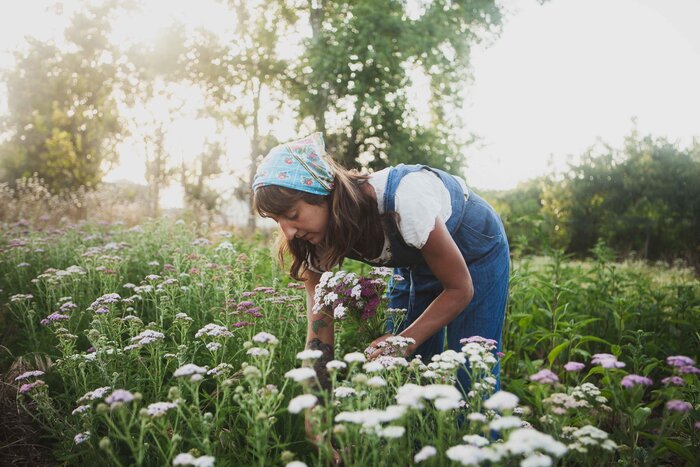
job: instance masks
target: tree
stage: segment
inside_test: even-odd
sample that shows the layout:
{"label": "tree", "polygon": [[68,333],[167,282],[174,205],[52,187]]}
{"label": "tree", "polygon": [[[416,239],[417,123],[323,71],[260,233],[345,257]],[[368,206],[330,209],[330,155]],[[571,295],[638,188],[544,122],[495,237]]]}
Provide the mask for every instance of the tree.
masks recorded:
{"label": "tree", "polygon": [[242,0],[231,0],[227,2],[236,13],[236,30],[233,36],[221,40],[210,33],[202,33],[197,39],[188,61],[190,79],[204,88],[209,102],[211,114],[227,120],[235,127],[243,129],[248,136],[250,147],[247,186],[243,191],[248,198],[250,209],[248,220],[249,229],[255,228],[256,216],[252,208],[252,194],[251,187],[258,162],[276,141],[271,135],[272,124],[279,118],[279,111],[286,99],[279,89],[286,63],[278,55],[278,50],[285,37],[285,25],[291,10],[282,1],[272,2]]}
{"label": "tree", "polygon": [[110,20],[118,2],[108,2],[100,5],[91,4],[75,15],[65,32],[66,48],[61,49],[55,45],[30,39],[27,51],[15,53],[16,67],[2,74],[7,86],[9,114],[2,122],[6,140],[0,147],[0,161],[3,179],[11,181],[36,173],[45,180],[51,191],[73,190],[81,186],[94,187],[101,179],[104,166],[117,160],[116,145],[121,135],[122,129],[113,92],[116,85],[118,52],[109,42]]}
{"label": "tree", "polygon": [[208,182],[214,177],[222,173],[222,169],[220,164],[221,158],[225,153],[223,145],[217,142],[208,142],[204,150],[189,167],[182,163],[181,176],[182,183],[185,193],[185,198],[188,204],[198,203],[203,206],[210,212],[214,211],[220,207],[220,197],[217,191],[208,186]]}
{"label": "tree", "polygon": [[[485,35],[496,33],[502,17],[495,1],[437,0],[413,4],[414,10],[410,10],[408,2],[397,0],[361,0],[350,2],[327,0],[311,0],[306,13],[297,15],[301,19],[308,19],[312,33],[300,63],[289,71],[289,92],[299,100],[299,118],[313,117],[317,130],[322,131],[334,156],[347,166],[368,165],[372,170],[400,162],[419,162],[451,170],[461,169],[463,161],[461,150],[466,141],[460,136],[462,125],[457,116],[461,106],[462,90],[468,79],[469,52],[471,46]],[[414,103],[410,88],[421,75],[429,82],[427,89],[419,89],[426,97],[423,108]]]}

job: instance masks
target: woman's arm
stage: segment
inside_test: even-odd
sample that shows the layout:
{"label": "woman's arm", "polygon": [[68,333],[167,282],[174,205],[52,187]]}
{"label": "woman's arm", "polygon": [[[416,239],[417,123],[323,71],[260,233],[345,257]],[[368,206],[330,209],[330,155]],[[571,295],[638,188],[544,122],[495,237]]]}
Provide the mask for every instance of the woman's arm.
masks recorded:
{"label": "woman's arm", "polygon": [[321,357],[313,361],[313,367],[316,372],[319,383],[322,389],[330,390],[330,382],[326,364],[334,358],[334,329],[332,315],[323,312],[313,313],[315,289],[320,280],[320,274],[308,270],[303,274],[307,300],[307,328],[306,349],[319,350],[323,353]]}
{"label": "woman's arm", "polygon": [[[414,339],[415,343],[408,347],[407,354],[411,354],[424,342],[453,320],[470,303],[474,292],[471,277],[466,262],[442,220],[438,217],[435,222],[435,226],[421,250],[427,264],[433,273],[442,284],[443,290],[418,318],[399,335]],[[373,342],[371,346],[376,348],[377,344],[388,336],[383,336]],[[375,358],[381,354],[381,350],[375,350],[369,358]]]}

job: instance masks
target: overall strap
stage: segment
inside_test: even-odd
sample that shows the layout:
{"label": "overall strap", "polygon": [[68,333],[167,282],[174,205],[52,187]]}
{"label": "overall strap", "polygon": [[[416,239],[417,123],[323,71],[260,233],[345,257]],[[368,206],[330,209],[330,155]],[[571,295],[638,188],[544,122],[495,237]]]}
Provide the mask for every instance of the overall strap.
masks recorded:
{"label": "overall strap", "polygon": [[465,211],[465,202],[469,195],[469,190],[465,191],[457,180],[450,174],[441,170],[418,164],[412,165],[400,164],[390,170],[384,195],[384,212],[395,212],[395,195],[399,183],[404,176],[425,169],[435,173],[441,180],[450,194],[451,202],[451,217],[444,222],[450,234],[454,234],[463,219]]}

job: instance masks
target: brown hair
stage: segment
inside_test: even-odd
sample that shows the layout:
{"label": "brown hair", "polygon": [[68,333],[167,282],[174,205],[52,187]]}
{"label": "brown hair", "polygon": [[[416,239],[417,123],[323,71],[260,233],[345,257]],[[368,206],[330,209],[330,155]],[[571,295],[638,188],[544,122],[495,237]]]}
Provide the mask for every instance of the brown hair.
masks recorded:
{"label": "brown hair", "polygon": [[304,240],[297,238],[291,240],[281,237],[279,244],[279,259],[284,265],[284,255],[289,250],[293,259],[289,272],[294,279],[301,280],[301,273],[308,269],[308,263],[310,259],[313,265],[327,271],[336,265],[341,265],[348,253],[354,249],[368,257],[379,256],[384,240],[383,226],[384,219],[379,214],[376,200],[362,188],[370,176],[359,174],[356,170],[348,171],[327,157],[326,162],[334,169],[334,186],[329,195],[323,196],[274,185],[259,186],[255,191],[253,205],[261,216],[281,215],[289,210],[294,204],[300,200],[313,205],[327,203],[329,210],[329,219],[325,237],[319,248],[320,253],[316,251],[316,246]]}

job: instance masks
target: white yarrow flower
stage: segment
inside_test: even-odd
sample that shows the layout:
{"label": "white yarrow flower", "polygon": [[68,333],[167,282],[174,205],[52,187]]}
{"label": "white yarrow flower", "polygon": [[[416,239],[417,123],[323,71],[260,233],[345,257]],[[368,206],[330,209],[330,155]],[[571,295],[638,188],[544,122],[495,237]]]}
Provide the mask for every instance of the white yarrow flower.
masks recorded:
{"label": "white yarrow flower", "polygon": [[87,431],[76,434],[74,437],[74,443],[77,445],[82,443],[90,439],[91,435],[90,431]]}
{"label": "white yarrow flower", "polygon": [[319,350],[311,349],[307,349],[297,353],[296,358],[300,360],[314,360],[319,358],[323,355],[323,351]]}
{"label": "white yarrow flower", "polygon": [[267,343],[272,344],[274,345],[279,343],[278,339],[273,335],[269,333],[265,332],[261,332],[257,334],[251,339],[255,342],[262,343]]}
{"label": "white yarrow flower", "polygon": [[358,352],[352,352],[347,354],[343,357],[346,362],[349,363],[359,362],[360,363],[366,362],[366,358],[362,353]]}
{"label": "white yarrow flower", "polygon": [[168,402],[158,402],[150,404],[147,408],[148,415],[154,418],[157,418],[165,415],[168,411],[177,407],[176,403]]}
{"label": "white yarrow flower", "polygon": [[348,366],[345,362],[337,360],[331,360],[326,364],[326,368],[329,370],[337,370],[344,369]]}
{"label": "white yarrow flower", "polygon": [[288,408],[289,412],[294,413],[298,413],[305,409],[311,408],[315,406],[318,400],[316,396],[309,394],[303,394],[292,399],[289,403]]}
{"label": "white yarrow flower", "polygon": [[174,378],[175,377],[191,376],[197,374],[202,375],[207,372],[207,367],[201,367],[191,363],[189,363],[182,366],[176,370],[173,374]]}
{"label": "white yarrow flower", "polygon": [[309,367],[303,367],[299,368],[295,368],[285,373],[285,377],[292,379],[297,382],[305,381],[316,377],[316,373],[314,369]]}
{"label": "white yarrow flower", "polygon": [[513,394],[506,391],[501,390],[492,395],[484,404],[485,408],[493,410],[510,410],[514,409],[517,405],[519,400],[517,396]]}
{"label": "white yarrow flower", "polygon": [[419,463],[427,459],[436,455],[437,451],[435,447],[429,445],[422,448],[414,457],[414,462]]}

